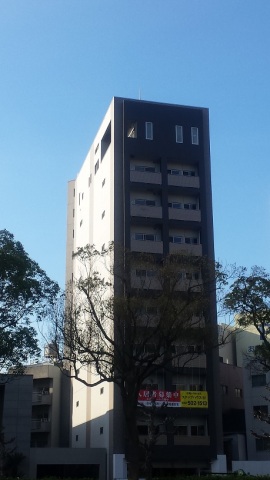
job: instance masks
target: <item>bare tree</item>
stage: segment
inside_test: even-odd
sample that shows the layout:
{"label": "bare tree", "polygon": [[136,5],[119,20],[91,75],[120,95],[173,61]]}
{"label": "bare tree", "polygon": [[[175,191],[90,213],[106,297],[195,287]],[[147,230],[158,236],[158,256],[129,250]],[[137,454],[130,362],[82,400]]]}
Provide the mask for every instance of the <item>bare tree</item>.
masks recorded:
{"label": "bare tree", "polygon": [[[71,367],[70,376],[91,387],[106,382],[113,382],[119,389],[121,394],[128,441],[128,458],[130,469],[130,478],[138,479],[140,462],[140,447],[137,426],[138,396],[142,385],[157,371],[169,369],[175,364],[181,369],[199,356],[204,356],[206,350],[217,346],[217,337],[215,313],[212,308],[216,285],[215,269],[213,263],[204,258],[190,255],[171,255],[164,259],[145,254],[130,252],[123,252],[112,245],[107,249],[99,253],[92,245],[79,249],[75,256],[77,268],[73,281],[66,293],[64,318],[60,315],[54,316],[52,338],[56,345],[62,346],[57,353],[64,367],[67,363]],[[88,376],[82,375],[83,370],[90,372]]]}

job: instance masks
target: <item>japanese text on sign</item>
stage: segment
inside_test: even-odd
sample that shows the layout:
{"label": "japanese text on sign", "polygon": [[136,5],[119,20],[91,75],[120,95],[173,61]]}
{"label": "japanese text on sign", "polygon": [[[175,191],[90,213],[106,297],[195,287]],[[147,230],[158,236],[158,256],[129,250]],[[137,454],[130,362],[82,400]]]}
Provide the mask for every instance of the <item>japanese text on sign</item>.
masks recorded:
{"label": "japanese text on sign", "polygon": [[182,391],[180,392],[181,400],[181,407],[190,408],[208,408],[208,395],[206,391]]}
{"label": "japanese text on sign", "polygon": [[161,406],[165,405],[171,407],[180,407],[180,391],[176,391],[172,392],[163,390],[140,390],[139,395],[138,402],[143,405],[148,406],[152,406],[154,402],[155,406]]}

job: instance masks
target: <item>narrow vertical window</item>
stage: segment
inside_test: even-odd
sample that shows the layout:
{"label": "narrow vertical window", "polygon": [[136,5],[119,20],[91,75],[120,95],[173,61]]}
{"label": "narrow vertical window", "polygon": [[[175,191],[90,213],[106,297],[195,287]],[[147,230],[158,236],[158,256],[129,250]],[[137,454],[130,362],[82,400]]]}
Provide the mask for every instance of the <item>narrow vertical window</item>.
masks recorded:
{"label": "narrow vertical window", "polygon": [[99,168],[99,161],[98,159],[95,165],[95,169],[94,167],[95,171],[95,175],[96,174]]}
{"label": "narrow vertical window", "polygon": [[179,125],[176,125],[175,127],[176,139],[176,143],[183,143],[183,127]]}
{"label": "narrow vertical window", "polygon": [[145,122],[145,133],[146,137],[144,137],[148,140],[153,140],[153,123],[151,122]]}
{"label": "narrow vertical window", "polygon": [[191,143],[194,145],[199,145],[199,132],[197,127],[191,127]]}
{"label": "narrow vertical window", "polygon": [[127,137],[130,138],[137,138],[137,123],[131,123],[133,124],[129,125],[127,132]]}

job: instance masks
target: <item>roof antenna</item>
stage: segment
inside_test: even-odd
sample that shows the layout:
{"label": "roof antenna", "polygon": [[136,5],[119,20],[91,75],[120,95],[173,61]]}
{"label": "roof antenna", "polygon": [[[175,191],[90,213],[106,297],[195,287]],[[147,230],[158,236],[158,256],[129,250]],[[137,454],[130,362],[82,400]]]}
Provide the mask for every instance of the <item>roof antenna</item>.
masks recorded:
{"label": "roof antenna", "polygon": [[139,87],[139,100],[141,100],[141,89]]}

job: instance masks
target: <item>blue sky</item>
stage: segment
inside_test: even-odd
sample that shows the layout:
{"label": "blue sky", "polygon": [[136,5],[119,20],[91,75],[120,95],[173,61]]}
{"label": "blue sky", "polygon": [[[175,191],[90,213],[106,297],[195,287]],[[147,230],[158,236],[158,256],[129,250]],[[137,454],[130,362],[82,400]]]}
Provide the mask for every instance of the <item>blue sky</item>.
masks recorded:
{"label": "blue sky", "polygon": [[250,266],[256,263],[270,271],[269,241],[270,235],[270,134],[270,65],[269,61],[270,39],[270,0],[263,0],[0,0],[0,156],[1,166],[0,181],[1,227],[9,230],[21,241],[28,252],[52,278],[64,285],[66,225],[66,201],[67,181],[75,177],[84,159],[99,125],[113,96],[139,98],[156,101],[208,107],[210,115],[213,201],[216,258],[224,262]]}

